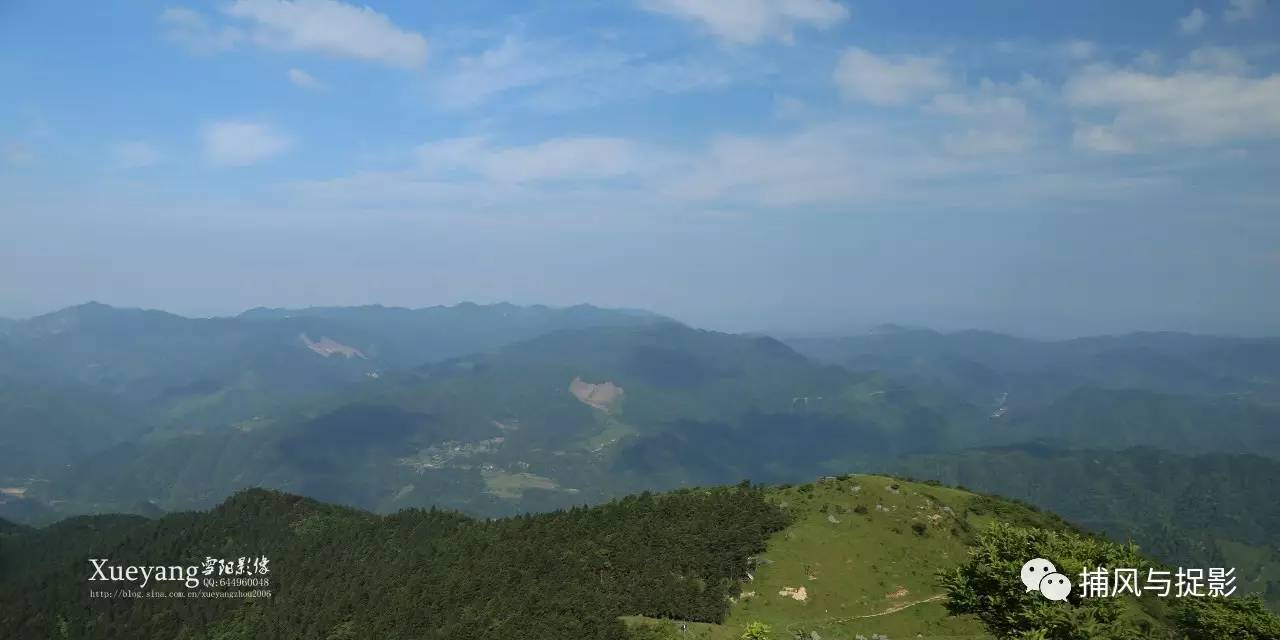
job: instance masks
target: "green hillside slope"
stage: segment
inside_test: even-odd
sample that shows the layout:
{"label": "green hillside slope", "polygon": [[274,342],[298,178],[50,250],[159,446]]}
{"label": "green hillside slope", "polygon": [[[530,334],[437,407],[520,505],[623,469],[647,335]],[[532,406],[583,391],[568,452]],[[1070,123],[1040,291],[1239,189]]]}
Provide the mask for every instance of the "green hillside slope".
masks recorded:
{"label": "green hillside slope", "polygon": [[[218,640],[472,638],[737,638],[752,624],[772,628],[771,638],[989,637],[992,624],[966,594],[976,584],[963,576],[993,564],[976,564],[1000,540],[1021,536],[1027,546],[1014,553],[1045,553],[1074,572],[1086,553],[1138,562],[1132,551],[1074,533],[1060,519],[1015,503],[947,488],[873,476],[844,476],[806,485],[771,488],[739,486],[631,496],[602,506],[484,521],[448,512],[411,510],[383,517],[260,489],[240,493],[212,511],[174,514],[153,521],[135,516],[79,516],[37,531],[2,525],[0,545],[0,638],[29,639],[174,638]],[[1059,615],[1074,611],[1102,617],[1107,634],[1135,628],[1159,635],[1170,629],[1194,630],[1200,624],[1180,605],[1119,597],[1112,603],[1053,603],[1023,591],[1015,565],[991,577],[990,597],[1005,599],[1021,630],[1064,624]],[[143,588],[133,579],[93,581],[89,558],[108,559],[111,566],[200,565],[206,560],[242,557],[268,557],[270,582],[247,589],[157,579]],[[1239,612],[1220,602],[1197,603],[1219,620],[1227,614],[1240,616],[1233,629],[1270,628],[1277,620],[1241,601]],[[199,592],[241,591],[230,597],[201,597]],[[147,596],[123,598],[121,587]],[[112,594],[90,598],[90,590]]]}
{"label": "green hillside slope", "polygon": [[[979,533],[990,523],[1000,521],[1057,530],[1069,528],[1059,518],[1015,504],[954,489],[877,476],[834,476],[813,484],[780,487],[769,491],[769,500],[788,511],[793,524],[770,538],[767,550],[756,558],[757,566],[723,624],[699,626],[694,637],[737,639],[752,621],[768,624],[780,639],[816,633],[823,638],[849,638],[881,634],[890,637],[989,638],[979,620],[966,616],[949,616],[944,606],[946,597],[937,572],[960,566]],[[657,626],[656,620],[635,618],[628,621],[635,627]],[[803,599],[796,597],[802,587]]]}
{"label": "green hillside slope", "polygon": [[1280,408],[1235,397],[1211,398],[1172,395],[1136,389],[1105,389],[1083,387],[1065,395],[1046,406],[1017,411],[993,420],[987,434],[989,440],[1004,443],[1039,441],[1080,448],[1123,449],[1138,446],[1152,446],[1183,453],[1253,453],[1280,458]]}
{"label": "green hillside slope", "polygon": [[1280,611],[1280,505],[1274,498],[1274,486],[1280,479],[1280,462],[1259,456],[1214,454],[1188,457],[1147,447],[1122,451],[1068,451],[1039,447],[1014,447],[1002,449],[911,457],[889,463],[885,469],[1018,498],[1050,509],[1077,524],[1120,541],[1133,540],[1157,558],[1178,566],[1237,566],[1241,590],[1263,595],[1272,608]]}

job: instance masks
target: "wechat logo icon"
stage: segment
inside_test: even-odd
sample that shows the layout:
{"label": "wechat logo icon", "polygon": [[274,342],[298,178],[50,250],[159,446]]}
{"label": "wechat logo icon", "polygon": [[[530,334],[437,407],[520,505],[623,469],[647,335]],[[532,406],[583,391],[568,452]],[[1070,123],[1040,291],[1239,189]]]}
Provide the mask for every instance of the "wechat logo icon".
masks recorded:
{"label": "wechat logo icon", "polygon": [[1043,558],[1035,558],[1025,563],[1022,567],[1020,577],[1028,592],[1037,591],[1050,600],[1065,601],[1072,589],[1072,583],[1066,576],[1058,572],[1053,563]]}

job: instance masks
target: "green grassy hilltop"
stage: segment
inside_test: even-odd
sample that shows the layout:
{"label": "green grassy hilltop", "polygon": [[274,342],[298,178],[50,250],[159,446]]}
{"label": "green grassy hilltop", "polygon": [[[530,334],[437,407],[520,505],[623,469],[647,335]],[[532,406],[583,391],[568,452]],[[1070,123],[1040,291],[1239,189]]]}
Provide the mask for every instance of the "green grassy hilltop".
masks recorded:
{"label": "green grassy hilltop", "polygon": [[[973,528],[989,517],[970,511],[975,496],[956,490],[904,482],[876,476],[856,476],[777,490],[772,497],[794,514],[794,525],[771,539],[764,558],[770,562],[759,567],[753,580],[746,587],[758,595],[738,602],[725,624],[734,627],[758,620],[786,631],[817,631],[824,636],[839,632],[845,635],[881,633],[892,636],[921,633],[928,635],[972,635],[982,633],[976,621],[948,617],[940,601],[944,596],[937,579],[937,571],[963,561]],[[805,600],[779,594],[805,588]]]}
{"label": "green grassy hilltop", "polygon": [[1073,582],[1084,567],[1163,567],[1131,545],[1116,544],[1078,530],[1055,515],[1018,502],[937,485],[874,475],[823,477],[818,483],[770,488],[765,499],[788,512],[791,524],[769,537],[723,621],[707,624],[634,615],[623,618],[637,640],[701,639],[722,640],[763,637],[788,640],[918,638],[922,639],[1009,638],[1076,640],[1217,639],[1261,640],[1280,637],[1280,619],[1265,611],[1259,598],[1160,598],[1152,595],[1083,599],[1074,589],[1066,602],[1052,602],[1025,590],[1019,579],[1020,565],[1034,556],[1049,557]]}
{"label": "green grassy hilltop", "polygon": [[[739,639],[748,633],[776,640],[836,638],[1059,638],[1069,640],[1164,638],[1276,638],[1280,624],[1255,598],[1175,603],[1124,596],[1105,601],[1052,602],[1023,589],[1018,569],[1029,557],[1049,557],[1070,577],[1094,561],[1116,566],[1145,566],[1138,550],[1078,532],[1055,516],[1008,500],[883,476],[823,477],[811,484],[767,488],[745,484],[631,496],[597,506],[482,521],[448,511],[411,509],[384,516],[257,488],[239,493],[211,511],[171,514],[153,520],[138,516],[81,516],[40,529],[0,526],[0,637],[15,639],[353,640],[538,639],[656,640],[672,638]],[[273,567],[269,597],[177,597],[178,583],[152,583],[165,597],[89,597],[90,590],[143,589],[129,582],[91,583],[88,558],[104,558],[119,566],[198,565],[208,556],[226,558],[269,555]]]}
{"label": "green grassy hilltop", "polygon": [[[938,570],[960,566],[980,529],[997,520],[1056,529],[1067,526],[1058,518],[1014,504],[946,487],[910,482],[882,476],[855,475],[828,478],[812,484],[771,488],[767,500],[784,508],[793,518],[791,526],[769,538],[767,551],[756,558],[757,565],[723,624],[694,626],[693,637],[737,640],[750,622],[762,622],[773,628],[778,639],[817,632],[821,638],[850,638],[880,634],[890,637],[965,638],[990,638],[979,621],[969,616],[950,616],[944,607],[945,593],[938,580]],[[628,621],[635,628],[658,627],[656,619],[633,618]]]}

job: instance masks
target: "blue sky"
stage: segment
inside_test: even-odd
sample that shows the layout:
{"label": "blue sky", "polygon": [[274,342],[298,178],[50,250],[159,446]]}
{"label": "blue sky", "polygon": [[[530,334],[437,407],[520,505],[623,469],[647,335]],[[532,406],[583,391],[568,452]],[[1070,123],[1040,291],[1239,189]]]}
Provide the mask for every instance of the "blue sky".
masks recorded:
{"label": "blue sky", "polygon": [[618,0],[611,2],[373,2],[234,0],[206,3],[10,1],[0,13],[0,315],[24,316],[91,299],[196,314],[224,314],[255,306],[377,303],[416,306],[471,300],[645,307],[705,326],[734,330],[839,331],[885,322],[1061,335],[1151,329],[1280,334],[1280,6],[1261,0],[1197,2],[886,2],[823,0]]}

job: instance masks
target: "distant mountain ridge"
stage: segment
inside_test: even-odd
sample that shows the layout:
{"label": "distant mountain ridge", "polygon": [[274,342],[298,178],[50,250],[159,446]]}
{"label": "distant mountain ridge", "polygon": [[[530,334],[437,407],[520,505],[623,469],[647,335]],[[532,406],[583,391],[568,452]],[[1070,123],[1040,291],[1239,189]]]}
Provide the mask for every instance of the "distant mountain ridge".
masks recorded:
{"label": "distant mountain ridge", "polygon": [[1280,337],[1252,338],[1209,336],[1170,332],[1139,332],[1126,335],[1087,337],[1053,341],[1022,338],[979,330],[946,333],[917,328],[887,327],[871,333],[844,337],[787,339],[787,343],[804,355],[859,371],[879,371],[943,385],[976,401],[1009,392],[1015,404],[1030,406],[1045,404],[1080,386],[1145,389],[1153,391],[1205,396],[1248,395],[1265,402],[1280,404]]}
{"label": "distant mountain ridge", "polygon": [[[303,331],[364,347],[393,366],[404,367],[499,347],[561,329],[616,325],[626,326],[671,321],[663,316],[635,310],[612,310],[586,305],[558,308],[539,305],[524,307],[503,303],[483,306],[471,303],[415,309],[376,306],[291,309],[253,309],[233,317],[189,318],[162,311],[114,307],[92,302],[23,320],[11,320],[0,326],[0,346],[14,353],[55,360],[48,365],[63,368],[65,374],[82,375],[71,367],[111,366],[125,351],[152,348],[158,343],[194,352],[170,351],[164,355],[169,359],[186,357],[183,366],[198,367],[197,358],[218,355],[214,349],[231,350],[229,357],[243,357],[242,349],[276,346],[281,342],[294,347]],[[127,363],[145,367],[148,363]]]}
{"label": "distant mountain ridge", "polygon": [[[0,453],[17,461],[43,459],[75,466],[75,473],[32,490],[31,497],[71,490],[89,510],[106,499],[116,509],[150,499],[168,509],[205,505],[250,482],[374,508],[439,503],[483,513],[552,506],[645,488],[724,482],[743,477],[786,482],[825,469],[851,468],[897,455],[1036,441],[1067,447],[1121,448],[1155,442],[1177,450],[1280,452],[1274,429],[1280,410],[1268,405],[1273,341],[1156,334],[1045,342],[975,331],[952,334],[894,327],[852,338],[788,341],[694,329],[654,314],[596,308],[463,304],[415,309],[376,306],[254,309],[232,318],[198,319],[91,303],[19,322],[0,339],[0,352],[14,355],[0,369],[29,398],[39,389],[70,388],[103,406],[80,416],[54,418],[66,403],[27,407],[11,429],[0,430]],[[572,392],[574,381],[612,389],[608,408],[581,402]],[[19,486],[50,471],[14,465],[6,482]],[[37,436],[49,421],[61,425],[59,438]],[[366,434],[348,441],[347,429]],[[441,451],[460,446],[466,455]],[[24,455],[37,443],[40,455]]]}
{"label": "distant mountain ridge", "polygon": [[[123,440],[114,434],[133,436],[160,427],[183,430],[217,428],[245,420],[376,377],[383,372],[498,347],[559,329],[611,324],[636,325],[666,320],[655,315],[582,306],[563,308],[464,304],[415,310],[369,307],[247,312],[235,318],[187,318],[162,311],[117,308],[99,303],[88,303],[4,325],[0,338],[0,417],[8,416],[8,426],[0,425],[0,456],[64,464]],[[75,403],[39,401],[40,397],[70,393],[83,405],[100,407],[71,418]],[[359,353],[364,357],[327,357],[307,342],[312,339],[336,352]],[[30,472],[9,466],[0,470],[0,487],[8,476],[23,476]]]}
{"label": "distant mountain ridge", "polygon": [[[953,334],[898,327],[851,338],[787,340],[696,329],[653,314],[582,306],[562,308],[464,304],[415,310],[389,307],[258,309],[231,318],[191,319],[160,312],[86,305],[12,324],[0,337],[0,517],[36,524],[77,513],[126,512],[145,514],[210,507],[243,488],[266,487],[381,512],[435,505],[489,518],[596,503],[629,493],[750,480],[784,484],[852,470],[895,470],[894,462],[932,456],[941,468],[980,448],[1034,446],[1065,456],[1080,448],[1104,452],[1151,445],[1177,454],[1252,453],[1280,459],[1277,341],[1149,333],[1045,343],[978,331]],[[1264,487],[1280,481],[1280,471],[1269,467],[1225,464],[1218,471],[1234,483],[1242,472]],[[1098,500],[1119,505],[1141,493],[1117,482],[1097,486]],[[1211,545],[1211,533],[1199,528],[1187,544]],[[1156,526],[1163,516],[1151,511],[1140,525]],[[1225,513],[1236,518],[1245,505],[1231,503]],[[1115,535],[1119,529],[1089,521]]]}
{"label": "distant mountain ridge", "polygon": [[[152,438],[85,460],[78,474],[50,484],[49,493],[96,510],[124,508],[112,496],[150,496],[168,510],[203,506],[241,487],[261,485],[380,510],[437,504],[492,516],[597,501],[628,491],[730,481],[746,476],[793,480],[811,475],[810,465],[842,465],[841,456],[877,452],[926,451],[948,436],[943,417],[905,392],[876,395],[885,382],[807,360],[776,340],[696,330],[669,321],[638,325],[559,330],[505,347],[386,374],[302,404],[287,406],[234,428]],[[618,399],[606,409],[588,404],[573,393],[574,381],[612,387]]]}
{"label": "distant mountain ridge", "polygon": [[[597,501],[629,491],[728,482],[741,477],[781,483],[846,468],[867,468],[897,456],[1033,441],[1064,447],[1124,447],[1154,442],[1179,451],[1280,452],[1270,425],[1280,423],[1280,411],[1262,405],[1162,394],[1141,390],[1080,388],[1048,404],[1001,416],[937,390],[811,361],[775,339],[696,330],[671,321],[639,325],[562,329],[507,346],[382,375],[298,404],[283,406],[233,428],[151,439],[85,461],[80,473],[94,482],[53,482],[47,490],[71,502],[121,510],[111,496],[150,496],[168,510],[203,506],[243,486],[263,485],[378,510],[437,504],[492,516]],[[574,394],[575,384],[609,386],[617,400],[602,408]]]}

